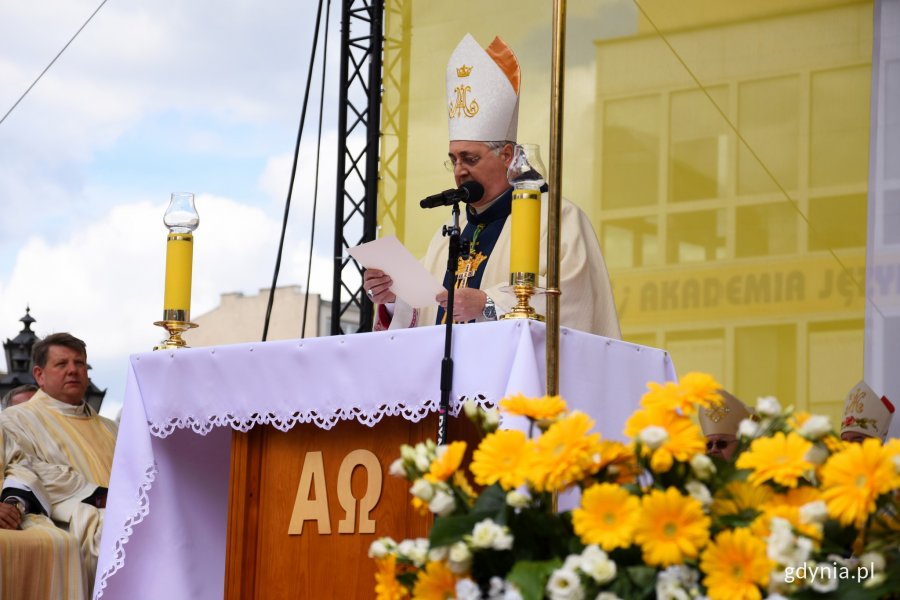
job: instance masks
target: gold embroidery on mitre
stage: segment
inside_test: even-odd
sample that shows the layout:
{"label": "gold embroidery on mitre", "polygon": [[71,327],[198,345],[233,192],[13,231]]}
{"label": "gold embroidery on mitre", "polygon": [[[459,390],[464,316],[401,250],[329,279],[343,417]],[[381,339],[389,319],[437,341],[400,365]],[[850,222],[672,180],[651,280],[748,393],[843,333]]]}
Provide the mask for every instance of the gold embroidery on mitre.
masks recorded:
{"label": "gold embroidery on mitre", "polygon": [[470,118],[475,116],[479,110],[479,106],[476,100],[472,98],[471,102],[467,102],[467,93],[471,92],[470,86],[460,84],[455,89],[456,97],[454,102],[450,104],[449,118],[460,117],[460,113],[465,116]]}
{"label": "gold embroidery on mitre", "polygon": [[457,289],[467,287],[468,280],[475,275],[479,266],[488,257],[480,252],[471,253],[468,259],[458,258],[458,262],[456,274],[457,281],[455,286]]}
{"label": "gold embroidery on mitre", "polygon": [[471,73],[474,67],[470,66],[467,66],[464,64],[456,69],[457,75],[459,77],[468,77]]}
{"label": "gold embroidery on mitre", "polygon": [[713,407],[705,409],[705,413],[708,419],[714,423],[718,423],[724,419],[729,412],[731,412],[731,409],[723,403]]}

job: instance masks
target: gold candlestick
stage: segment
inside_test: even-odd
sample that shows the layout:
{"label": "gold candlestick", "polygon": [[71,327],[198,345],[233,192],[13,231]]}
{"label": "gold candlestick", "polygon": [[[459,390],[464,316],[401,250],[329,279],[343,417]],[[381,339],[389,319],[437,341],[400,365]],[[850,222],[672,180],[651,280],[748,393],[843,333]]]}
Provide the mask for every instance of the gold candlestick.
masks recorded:
{"label": "gold candlestick", "polygon": [[522,144],[516,146],[507,174],[508,181],[514,186],[511,220],[510,286],[502,289],[513,293],[517,299],[517,303],[511,311],[504,314],[501,318],[507,319],[524,318],[543,321],[544,317],[538,314],[530,304],[530,297],[544,291],[536,286],[539,267],[539,252],[542,190],[545,182],[544,174],[546,170],[540,158],[539,147],[535,144]]}
{"label": "gold candlestick", "polygon": [[165,328],[169,334],[168,339],[162,341],[154,350],[181,348],[189,347],[181,336],[184,331],[199,326],[190,322],[190,313],[193,243],[193,231],[199,226],[199,216],[194,205],[194,195],[190,193],[173,193],[163,220],[169,231],[167,238],[166,271],[163,320],[154,322],[155,325]]}
{"label": "gold candlestick", "polygon": [[510,286],[504,287],[504,291],[510,291],[517,297],[517,304],[508,312],[499,317],[505,319],[517,319],[524,318],[544,322],[544,316],[537,313],[535,309],[530,305],[530,298],[535,295],[544,293],[543,289],[536,286],[536,276],[534,273],[514,272],[510,274]]}

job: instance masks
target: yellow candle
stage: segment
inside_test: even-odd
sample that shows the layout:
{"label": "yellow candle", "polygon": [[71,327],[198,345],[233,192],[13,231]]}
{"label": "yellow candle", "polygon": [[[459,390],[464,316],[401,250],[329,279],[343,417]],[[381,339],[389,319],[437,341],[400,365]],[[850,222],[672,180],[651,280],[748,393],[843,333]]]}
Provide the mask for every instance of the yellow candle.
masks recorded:
{"label": "yellow candle", "polygon": [[512,199],[512,216],[510,268],[511,273],[538,273],[539,265],[540,223],[541,213],[541,194],[539,190],[523,189],[514,189]]}
{"label": "yellow candle", "polygon": [[193,239],[191,233],[169,233],[167,239],[166,270],[165,284],[164,311],[177,310],[190,311],[192,271],[192,261]]}

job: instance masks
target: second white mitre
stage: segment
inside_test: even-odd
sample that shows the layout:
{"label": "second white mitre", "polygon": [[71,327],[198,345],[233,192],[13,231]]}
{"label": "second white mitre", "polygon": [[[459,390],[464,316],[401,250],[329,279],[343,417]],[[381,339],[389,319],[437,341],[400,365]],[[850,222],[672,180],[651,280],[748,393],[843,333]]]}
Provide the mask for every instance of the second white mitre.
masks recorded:
{"label": "second white mitre", "polygon": [[519,96],[507,76],[488,53],[484,50],[470,34],[466,34],[451,55],[446,69],[446,86],[448,101],[449,140],[482,141],[516,141],[519,103]]}

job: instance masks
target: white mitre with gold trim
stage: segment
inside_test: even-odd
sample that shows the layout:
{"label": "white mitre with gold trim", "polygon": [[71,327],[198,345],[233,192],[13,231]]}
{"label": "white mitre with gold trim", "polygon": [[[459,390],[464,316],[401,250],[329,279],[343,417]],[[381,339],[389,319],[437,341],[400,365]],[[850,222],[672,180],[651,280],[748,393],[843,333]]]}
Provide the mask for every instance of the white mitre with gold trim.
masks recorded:
{"label": "white mitre with gold trim", "polygon": [[507,44],[497,36],[487,49],[483,49],[470,34],[466,34],[451,55],[446,70],[446,88],[448,100],[449,141],[516,141],[519,103],[520,70],[517,58]]}
{"label": "white mitre with gold trim", "polygon": [[720,388],[719,392],[723,401],[706,408],[701,408],[698,412],[698,418],[704,435],[723,434],[737,435],[738,429],[741,421],[752,417],[752,413],[744,403],[736,397],[725,390]]}
{"label": "white mitre with gold trim", "polygon": [[841,425],[841,433],[848,431],[860,433],[884,441],[892,419],[894,407],[888,399],[884,396],[879,397],[863,380],[852,388],[846,397]]}

